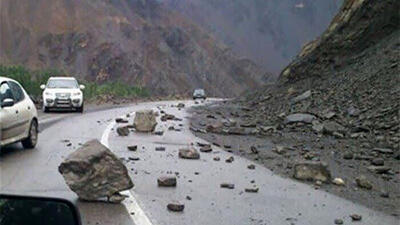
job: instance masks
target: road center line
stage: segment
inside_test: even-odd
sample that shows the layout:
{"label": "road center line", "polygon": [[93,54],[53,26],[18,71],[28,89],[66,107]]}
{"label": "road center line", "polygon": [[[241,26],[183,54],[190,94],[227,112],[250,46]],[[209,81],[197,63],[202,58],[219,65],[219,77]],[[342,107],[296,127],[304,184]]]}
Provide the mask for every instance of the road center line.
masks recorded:
{"label": "road center line", "polygon": [[[130,216],[130,217],[136,225],[153,225],[142,209],[139,205],[135,198],[133,196],[130,191],[124,191],[120,193],[129,197],[123,202],[125,206]],[[107,127],[104,131],[101,138],[101,143],[108,148],[110,148],[109,145],[109,136],[113,128],[116,124],[115,120],[114,122],[113,120]],[[131,212],[135,212],[132,216]],[[135,114],[130,114],[133,115]]]}

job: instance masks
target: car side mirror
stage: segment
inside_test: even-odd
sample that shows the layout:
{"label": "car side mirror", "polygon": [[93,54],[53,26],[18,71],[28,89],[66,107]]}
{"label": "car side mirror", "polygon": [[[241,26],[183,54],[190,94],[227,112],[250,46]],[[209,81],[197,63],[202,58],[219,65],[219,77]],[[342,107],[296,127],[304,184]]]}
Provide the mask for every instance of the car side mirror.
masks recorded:
{"label": "car side mirror", "polygon": [[84,90],[85,88],[85,86],[83,85],[81,85],[79,86],[80,90]]}
{"label": "car side mirror", "polygon": [[14,101],[14,100],[10,98],[8,98],[4,99],[1,103],[1,107],[4,108],[13,106],[15,102]]}
{"label": "car side mirror", "polygon": [[1,224],[35,224],[58,225],[81,225],[81,221],[79,213],[76,207],[69,201],[62,199],[20,196],[4,195],[0,195],[0,220]]}
{"label": "car side mirror", "polygon": [[40,88],[43,90],[47,87],[43,84],[39,86],[41,87]]}

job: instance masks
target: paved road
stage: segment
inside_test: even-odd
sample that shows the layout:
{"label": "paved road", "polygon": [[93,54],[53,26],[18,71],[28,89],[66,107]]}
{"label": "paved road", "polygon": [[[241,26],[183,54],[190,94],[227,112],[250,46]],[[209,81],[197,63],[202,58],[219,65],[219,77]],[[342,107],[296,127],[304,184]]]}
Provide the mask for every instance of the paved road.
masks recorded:
{"label": "paved road", "polygon": [[[54,114],[40,120],[46,124],[40,135],[39,145],[33,150],[22,150],[18,144],[3,149],[0,158],[0,192],[5,193],[16,193],[57,196],[64,197],[76,202],[82,214],[84,224],[115,225],[128,225],[132,224],[153,225],[191,224],[196,225],[211,224],[230,225],[265,224],[278,225],[283,224],[310,225],[333,224],[334,219],[341,218],[348,224],[352,224],[348,215],[352,213],[362,214],[363,218],[358,224],[375,225],[379,224],[398,225],[396,218],[368,209],[320,190],[315,190],[310,186],[277,176],[267,169],[256,164],[256,170],[248,170],[246,166],[252,162],[237,156],[232,164],[224,162],[231,154],[213,146],[213,153],[202,153],[200,160],[195,161],[178,159],[177,154],[180,147],[187,146],[200,140],[191,134],[188,127],[187,112],[170,106],[178,102],[156,102],[154,103],[143,103],[122,108],[95,111],[83,114]],[[140,161],[126,163],[136,187],[126,194],[131,197],[118,205],[100,203],[88,203],[77,201],[75,194],[70,191],[57,171],[57,167],[66,155],[78,148],[80,144],[97,137],[120,157],[138,156]],[[166,133],[162,136],[132,133],[129,137],[118,137],[115,133],[114,118],[134,112],[141,109],[160,109],[184,119],[182,122],[159,123],[158,129],[164,129]],[[174,188],[158,188],[156,180],[159,176],[178,173],[178,186]],[[166,210],[166,205],[172,201],[179,201],[185,203],[185,211],[181,213],[171,213]],[[221,182],[235,183],[235,189],[231,190],[218,188]],[[245,193],[244,189],[255,185],[260,188],[259,193]],[[126,146],[134,144],[139,146],[139,151],[135,153],[127,151]],[[183,128],[181,132],[167,130],[172,125]],[[167,151],[161,152],[154,151],[157,146],[165,146]],[[71,140],[72,146],[65,146],[64,139]],[[216,156],[222,159],[218,162],[212,159]],[[193,101],[187,101],[185,105],[191,105]],[[188,195],[193,200],[186,200]]]}

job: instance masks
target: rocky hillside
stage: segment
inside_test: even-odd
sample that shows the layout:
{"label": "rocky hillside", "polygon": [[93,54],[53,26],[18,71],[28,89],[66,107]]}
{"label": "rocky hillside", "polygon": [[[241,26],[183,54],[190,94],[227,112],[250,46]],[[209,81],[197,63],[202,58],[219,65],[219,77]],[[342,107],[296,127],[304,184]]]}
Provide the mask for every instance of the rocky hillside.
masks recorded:
{"label": "rocky hillside", "polygon": [[221,96],[234,96],[248,88],[255,88],[264,83],[266,75],[254,64],[249,60],[236,57],[227,47],[219,43],[210,35],[175,12],[171,12],[155,0],[100,0],[96,1],[86,0],[1,0],[0,5],[0,63],[7,65],[20,64],[32,69],[55,68],[88,80],[100,83],[111,81],[121,81],[131,84],[140,85],[148,88],[152,94],[162,95],[171,94],[190,94],[194,88],[205,88],[210,95]]}
{"label": "rocky hillside", "polygon": [[309,0],[215,0],[162,0],[169,7],[184,14],[212,32],[234,50],[239,53],[253,60],[260,65],[262,65],[269,71],[277,73],[292,60],[294,56],[298,54],[304,44],[314,39],[326,28],[333,17],[338,11],[343,0],[325,0],[321,1]]}
{"label": "rocky hillside", "polygon": [[[197,119],[192,122],[192,130],[213,142],[219,143],[227,143],[239,149],[238,153],[261,163],[275,172],[293,177],[292,169],[297,162],[324,162],[332,173],[332,178],[339,178],[323,186],[314,182],[315,188],[322,188],[370,207],[384,211],[389,214],[398,215],[400,200],[399,164],[400,152],[400,1],[396,0],[375,1],[371,0],[346,0],[341,9],[325,32],[319,38],[305,46],[298,56],[281,74],[277,85],[270,85],[231,102],[227,102],[211,108],[197,110]],[[236,135],[229,139],[224,136],[216,138],[215,134]],[[248,146],[258,147],[256,151]],[[271,141],[276,145],[271,147]]]}

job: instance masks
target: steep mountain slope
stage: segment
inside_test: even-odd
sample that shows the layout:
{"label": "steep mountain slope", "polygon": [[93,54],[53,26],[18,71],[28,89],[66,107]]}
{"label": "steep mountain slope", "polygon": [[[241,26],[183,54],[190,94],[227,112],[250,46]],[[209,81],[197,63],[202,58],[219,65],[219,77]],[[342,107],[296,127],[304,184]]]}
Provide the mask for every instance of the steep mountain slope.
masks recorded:
{"label": "steep mountain slope", "polygon": [[326,27],[340,7],[342,0],[317,1],[313,0],[203,0],[162,0],[171,8],[183,13],[188,17],[212,31],[218,37],[237,52],[250,58],[260,65],[264,65],[269,71],[278,73],[300,50],[305,43],[312,40],[320,34]]}
{"label": "steep mountain slope", "polygon": [[[257,143],[260,152],[256,154],[249,150],[238,153],[262,163],[276,172],[293,177],[293,165],[298,162],[310,161],[317,162],[326,162],[334,177],[341,178],[345,183],[345,187],[328,184],[320,187],[341,196],[393,215],[398,215],[400,203],[399,163],[400,155],[400,1],[396,0],[377,1],[373,0],[346,0],[341,9],[325,32],[316,40],[305,46],[299,56],[280,74],[278,85],[271,85],[250,93],[232,102],[228,102],[217,107],[204,109],[197,114],[201,123],[191,122],[200,131],[207,128],[205,134],[213,142],[223,139],[218,143],[228,143],[234,146],[248,146]],[[253,137],[245,136],[240,143],[240,136],[214,138],[217,133],[230,134],[229,131],[234,134],[257,134]],[[276,144],[275,149],[267,147],[271,140]],[[371,185],[367,188],[361,184],[360,179]],[[215,133],[208,135],[207,130]],[[215,118],[209,123],[211,116]]]}
{"label": "steep mountain slope", "polygon": [[67,73],[99,83],[118,80],[132,84],[145,86],[154,94],[188,94],[195,88],[200,87],[205,88],[211,95],[224,96],[236,95],[247,88],[255,88],[264,82],[265,74],[249,60],[239,58],[232,54],[227,47],[219,43],[211,36],[176,13],[170,12],[155,0],[24,0],[19,1],[9,0],[1,0],[0,5],[0,64],[21,64],[33,69],[46,68],[53,68],[62,69]]}

